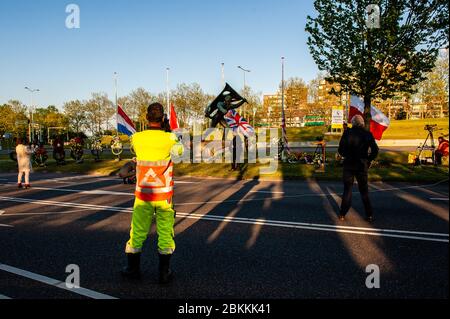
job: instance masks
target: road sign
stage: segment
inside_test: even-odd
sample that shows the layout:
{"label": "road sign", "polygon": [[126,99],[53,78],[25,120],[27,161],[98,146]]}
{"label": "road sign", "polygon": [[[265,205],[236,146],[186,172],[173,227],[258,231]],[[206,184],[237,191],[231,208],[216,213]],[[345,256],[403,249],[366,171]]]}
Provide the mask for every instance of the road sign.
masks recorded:
{"label": "road sign", "polygon": [[332,129],[343,129],[344,117],[344,107],[342,106],[336,106],[338,107],[334,107],[332,111]]}

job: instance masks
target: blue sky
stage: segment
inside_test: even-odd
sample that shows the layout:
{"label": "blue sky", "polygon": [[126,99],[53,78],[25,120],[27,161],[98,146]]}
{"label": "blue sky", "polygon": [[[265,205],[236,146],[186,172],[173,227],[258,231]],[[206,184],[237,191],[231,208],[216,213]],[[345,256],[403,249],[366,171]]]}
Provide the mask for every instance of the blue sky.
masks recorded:
{"label": "blue sky", "polygon": [[[92,92],[105,92],[112,98],[114,94],[113,73],[119,72],[119,97],[139,87],[143,87],[153,93],[165,91],[166,67],[171,67],[170,82],[172,88],[179,83],[198,82],[207,93],[215,94],[221,90],[221,62],[225,63],[225,79],[235,88],[240,90],[243,84],[243,74],[236,66],[241,65],[253,71],[247,76],[247,82],[254,90],[269,93],[275,92],[281,77],[280,56],[286,56],[286,77],[298,76],[307,81],[315,77],[318,71],[306,45],[307,34],[304,30],[307,14],[314,15],[312,0],[159,0],[67,0],[0,0],[0,7],[0,104],[15,98],[29,105],[31,95],[23,87],[28,86],[42,90],[35,96],[36,104],[46,106],[52,104],[60,107],[66,101],[73,99],[87,99]],[[80,9],[81,29],[66,29],[65,22],[68,15],[65,10],[69,3],[77,4]]]}

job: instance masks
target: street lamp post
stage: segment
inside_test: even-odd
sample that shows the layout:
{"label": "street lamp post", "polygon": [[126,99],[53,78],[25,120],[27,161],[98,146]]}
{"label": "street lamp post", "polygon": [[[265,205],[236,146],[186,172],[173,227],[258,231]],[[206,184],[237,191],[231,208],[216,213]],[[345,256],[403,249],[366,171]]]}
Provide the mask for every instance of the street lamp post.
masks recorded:
{"label": "street lamp post", "polygon": [[[115,103],[116,121],[116,134],[117,138],[119,136],[118,127],[118,114],[117,110],[118,106],[118,73],[116,72],[114,72],[114,80],[115,98]],[[106,125],[107,125],[106,129],[109,130],[109,120],[107,120]]]}
{"label": "street lamp post", "polygon": [[285,158],[287,145],[286,130],[285,108],[285,83],[284,79],[285,73],[285,58],[283,57],[281,58],[282,62],[282,84],[281,88],[282,92],[281,115],[282,119],[281,118],[282,124],[282,137],[284,148],[282,155],[282,156],[283,161]]}
{"label": "street lamp post", "polygon": [[226,64],[222,63],[221,64],[221,68],[222,84],[223,88],[225,85],[225,74],[224,65]]}
{"label": "street lamp post", "polygon": [[[244,81],[243,93],[245,92],[246,86],[246,73],[250,73],[251,71],[246,69],[241,66],[238,66],[239,69],[243,71]],[[246,106],[244,104],[244,107],[243,114],[245,118],[246,109]]]}
{"label": "street lamp post", "polygon": [[30,115],[29,134],[29,138],[31,143],[34,139],[34,126],[33,109],[33,105],[34,103],[33,98],[33,94],[36,92],[40,92],[40,90],[38,89],[32,89],[28,87],[25,87],[25,89],[29,91],[31,94],[31,100],[30,111]]}
{"label": "street lamp post", "polygon": [[114,72],[114,77],[115,93],[115,104],[117,108],[118,105],[118,73],[116,72]]}
{"label": "street lamp post", "polygon": [[167,100],[167,113],[168,117],[170,113],[170,98],[169,81],[169,75],[170,69],[168,66],[166,69],[166,82]]}

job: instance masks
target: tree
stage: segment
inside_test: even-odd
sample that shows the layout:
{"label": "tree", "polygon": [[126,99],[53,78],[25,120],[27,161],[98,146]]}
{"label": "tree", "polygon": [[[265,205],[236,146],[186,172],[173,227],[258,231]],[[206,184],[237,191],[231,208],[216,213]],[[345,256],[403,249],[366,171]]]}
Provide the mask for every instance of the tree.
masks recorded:
{"label": "tree", "polygon": [[147,109],[151,102],[153,102],[155,98],[151,93],[147,91],[143,88],[138,88],[129,94],[127,103],[123,105],[125,111],[130,118],[134,121],[138,121],[142,117],[141,115],[146,113]]}
{"label": "tree", "polygon": [[[241,94],[248,102],[246,106],[245,107],[248,115],[241,114],[244,116],[248,116],[248,120],[250,121],[250,117],[253,121],[254,119],[255,124],[261,120],[263,116],[262,115],[260,111],[262,110],[262,92],[255,92],[248,86],[246,86],[241,92]],[[253,119],[254,110],[256,110],[254,118]],[[251,122],[249,122],[249,124],[254,124]],[[251,118],[250,116],[251,113]]]}
{"label": "tree", "polygon": [[27,113],[27,108],[21,101],[15,100],[10,100],[6,103],[9,105],[10,105],[14,113],[26,115]]}
{"label": "tree", "polygon": [[67,126],[68,120],[66,116],[59,111],[56,107],[52,105],[45,108],[37,108],[34,113],[34,122],[40,124],[43,128],[54,127],[60,127]]}
{"label": "tree", "polygon": [[10,100],[5,104],[0,106],[0,138],[7,132],[11,132],[16,136],[22,136],[26,135],[28,128],[27,124],[28,120],[26,108],[20,101],[14,100]]}
{"label": "tree", "polygon": [[[291,124],[295,123],[295,118],[300,118],[305,115],[308,99],[308,87],[303,79],[298,77],[294,77],[288,79],[285,83],[284,87],[285,99],[285,111],[287,122]],[[282,84],[280,82],[280,93],[282,88]]]}
{"label": "tree", "polygon": [[212,99],[212,97],[204,93],[199,84],[195,83],[189,84],[183,83],[178,85],[176,89],[171,91],[171,102],[174,104],[181,127],[189,125],[192,120],[200,118],[204,118],[204,112],[208,104]]}
{"label": "tree", "polygon": [[0,105],[0,138],[7,132],[13,132],[15,126],[14,123],[14,114],[11,105],[5,104],[4,105]]}
{"label": "tree", "polygon": [[[47,136],[48,128],[53,127],[68,127],[68,118],[58,110],[55,106],[51,105],[46,108],[38,108],[34,110],[33,119],[34,123],[39,124],[39,132],[40,130],[39,136],[45,139],[45,136]],[[46,138],[50,138],[49,136]]]}
{"label": "tree", "polygon": [[[445,0],[315,0],[314,6],[318,13],[317,17],[308,16],[306,30],[310,35],[307,42],[313,58],[321,71],[327,71],[327,80],[333,83],[339,83],[344,91],[364,97],[366,129],[370,127],[370,109],[372,99],[379,98],[386,99],[391,97],[397,92],[405,92],[414,93],[416,85],[425,79],[424,75],[433,69],[440,48],[448,45],[448,6]],[[380,7],[380,27],[371,28],[367,24],[366,8],[375,1]]]}
{"label": "tree", "polygon": [[440,105],[442,107],[446,104],[448,105],[448,78],[449,74],[448,55],[448,50],[444,50],[437,61],[434,69],[426,75],[426,80],[418,84],[417,88],[418,92],[418,96],[421,102],[425,103],[430,106],[436,105]]}
{"label": "tree", "polygon": [[136,123],[140,123],[140,129],[143,130],[145,126],[146,122],[146,117],[147,109],[150,104],[155,101],[155,97],[149,92],[143,88],[138,88],[130,93],[128,96],[119,99],[119,104],[122,105],[124,110],[130,118]]}
{"label": "tree", "polygon": [[319,101],[319,90],[320,82],[325,79],[325,75],[319,73],[316,77],[308,82],[308,103],[318,103]]}
{"label": "tree", "polygon": [[79,100],[70,101],[65,103],[63,107],[65,116],[66,116],[68,122],[69,128],[73,131],[77,133],[81,132],[85,127],[87,123],[87,118],[85,112],[85,106],[86,102],[83,102]]}
{"label": "tree", "polygon": [[84,107],[84,111],[86,116],[87,124],[87,129],[94,135],[99,135],[103,131],[102,127],[104,126],[108,129],[110,120],[115,113],[115,108],[113,102],[110,101],[106,93],[93,93],[91,99],[85,103]]}

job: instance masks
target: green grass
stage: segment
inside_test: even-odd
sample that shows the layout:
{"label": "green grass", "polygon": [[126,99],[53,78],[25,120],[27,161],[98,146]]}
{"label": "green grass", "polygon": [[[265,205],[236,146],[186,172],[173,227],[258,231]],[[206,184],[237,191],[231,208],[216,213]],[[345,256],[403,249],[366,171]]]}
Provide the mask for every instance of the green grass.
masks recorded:
{"label": "green grass", "polygon": [[[316,137],[324,137],[328,127],[322,126],[318,127],[314,127],[294,128],[287,128],[287,136],[288,140],[293,142],[300,141],[316,141]],[[327,135],[325,139],[326,141],[339,140],[341,136],[339,135]],[[280,135],[281,137],[281,130]]]}
{"label": "green grass", "polygon": [[[266,175],[260,174],[260,169],[268,166],[268,164],[242,164],[239,171],[230,172],[230,164],[209,164],[205,163],[195,164],[175,164],[175,176],[186,176],[226,178],[249,180],[254,179],[294,179],[303,180],[307,179],[328,180],[340,180],[342,175],[342,167],[336,162],[334,153],[327,153],[328,163],[325,173],[316,171],[313,165],[278,163],[278,170],[272,174]],[[431,166],[425,166],[415,167],[408,164],[408,152],[382,152],[369,172],[370,181],[435,182],[447,179],[449,171],[448,166],[435,167]],[[47,167],[34,167],[34,172],[49,172],[106,175],[115,175],[118,171],[131,157],[118,162],[112,154],[106,153],[101,162],[96,162],[91,155],[86,156],[83,164],[77,164],[73,159],[66,159],[67,164],[63,166],[57,166],[53,159],[47,161]],[[17,172],[16,164],[4,155],[0,159],[0,172]]]}
{"label": "green grass", "polygon": [[[424,130],[425,125],[430,124],[430,125],[437,124],[440,131],[436,131],[435,138],[439,137],[441,135],[445,135],[449,133],[449,121],[448,117],[443,119],[408,120],[400,121],[392,121],[390,126],[383,135],[383,139],[424,139],[428,136],[428,131]],[[298,141],[315,141],[316,137],[323,136],[327,131],[327,127],[324,126],[320,127],[291,128],[287,128],[287,134],[288,140],[293,142]],[[326,135],[326,141],[339,140],[340,135]]]}
{"label": "green grass", "polygon": [[[101,162],[95,162],[94,157],[90,155],[85,156],[82,164],[78,164],[72,158],[66,158],[66,165],[57,166],[55,160],[51,159],[48,160],[45,167],[40,167],[33,164],[33,172],[73,173],[78,174],[108,175],[111,175],[116,173],[128,160],[116,161],[114,155],[110,154],[109,155],[103,156]],[[7,172],[17,172],[17,164],[9,159],[4,159],[4,155],[0,160],[0,172],[4,173]]]}
{"label": "green grass", "polygon": [[[175,176],[184,176],[227,178],[242,180],[260,179],[263,180],[267,179],[272,180],[290,179],[297,180],[313,179],[322,180],[340,180],[342,175],[342,168],[338,163],[331,159],[334,155],[330,154],[330,159],[325,173],[317,172],[312,165],[279,163],[278,169],[275,173],[268,175],[260,175],[260,168],[269,166],[266,164],[242,164],[240,171],[230,172],[230,164],[208,164],[204,163],[196,164],[177,164],[175,167]],[[435,182],[444,180],[448,178],[449,171],[448,167],[440,167],[426,166],[416,167],[406,164],[408,153],[389,152],[381,154],[374,166],[369,172],[369,177],[371,181],[381,181],[426,182]],[[112,159],[105,159],[100,162],[95,162],[91,156],[87,156],[83,164],[78,164],[71,160],[67,160],[67,165],[63,166],[56,166],[55,160],[49,160],[46,167],[34,167],[34,172],[49,172],[106,175],[113,175],[130,159],[126,159],[119,162]],[[0,172],[16,172],[16,165],[13,161],[2,159],[0,162]]]}
{"label": "green grass", "polygon": [[388,130],[384,133],[383,139],[424,139],[428,136],[428,131],[424,130],[425,125],[430,124],[437,124],[439,129],[443,129],[440,131],[436,131],[435,138],[439,137],[441,134],[445,135],[449,133],[449,121],[448,117],[443,119],[435,119],[415,120],[395,121],[391,121],[391,124]]}
{"label": "green grass", "polygon": [[[307,165],[280,163],[276,173],[268,175],[261,175],[259,169],[263,166],[256,164],[243,164],[238,172],[229,172],[230,164],[203,164],[185,164],[177,165],[175,169],[175,176],[182,176],[205,177],[228,178],[243,180],[250,180],[254,179],[263,180],[305,180],[309,179],[324,180],[340,180],[342,176],[342,167],[332,163],[328,165],[325,173],[319,172],[311,165]],[[409,165],[393,163],[387,167],[378,167],[372,168],[369,172],[369,177],[370,181],[378,181],[391,182],[395,181],[408,182],[436,182],[448,179],[448,167],[414,167]]]}

